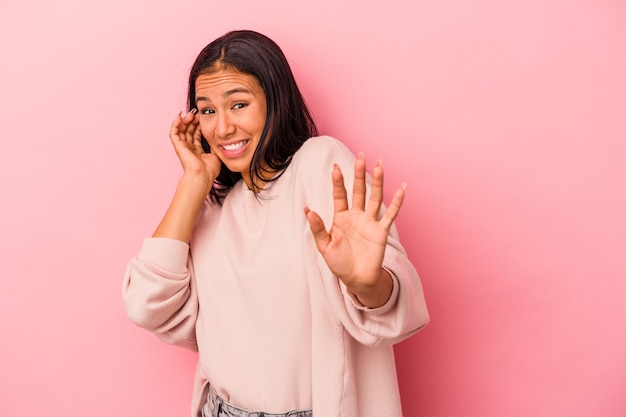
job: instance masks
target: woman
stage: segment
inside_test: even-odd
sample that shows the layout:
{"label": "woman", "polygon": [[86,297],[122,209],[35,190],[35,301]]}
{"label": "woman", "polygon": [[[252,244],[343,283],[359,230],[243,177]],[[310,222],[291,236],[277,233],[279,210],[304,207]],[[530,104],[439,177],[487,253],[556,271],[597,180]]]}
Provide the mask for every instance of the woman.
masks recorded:
{"label": "woman", "polygon": [[317,137],[316,129],[281,49],[267,37],[252,31],[234,31],[216,39],[197,56],[189,78],[189,114],[176,116],[169,135],[184,170],[171,203],[153,236],[145,240],[139,253],[128,266],[123,292],[129,318],[165,341],[200,352],[191,416],[239,416],[260,415],[338,417],[401,416],[392,344],[410,336],[427,323],[428,316],[419,279],[400,244],[393,223],[404,198],[404,186],[397,190],[387,210],[382,207],[383,168],[379,161],[368,179],[362,154],[356,159],[344,145],[331,137]]}

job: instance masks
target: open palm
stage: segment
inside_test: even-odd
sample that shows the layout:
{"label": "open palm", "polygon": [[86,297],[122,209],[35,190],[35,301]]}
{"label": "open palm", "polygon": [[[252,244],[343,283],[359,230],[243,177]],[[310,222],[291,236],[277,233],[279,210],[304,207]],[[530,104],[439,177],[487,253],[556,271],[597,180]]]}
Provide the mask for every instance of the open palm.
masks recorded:
{"label": "open palm", "polygon": [[372,172],[372,188],[369,200],[366,205],[366,171],[364,157],[360,154],[355,163],[355,176],[351,208],[349,206],[343,176],[337,164],[332,172],[334,212],[332,224],[328,232],[319,214],[306,208],[306,213],[317,247],[332,272],[350,288],[374,287],[380,278],[383,259],[390,227],[398,214],[404,197],[404,186],[397,190],[390,205],[383,215],[379,217],[383,198],[383,172],[382,165],[379,161]]}

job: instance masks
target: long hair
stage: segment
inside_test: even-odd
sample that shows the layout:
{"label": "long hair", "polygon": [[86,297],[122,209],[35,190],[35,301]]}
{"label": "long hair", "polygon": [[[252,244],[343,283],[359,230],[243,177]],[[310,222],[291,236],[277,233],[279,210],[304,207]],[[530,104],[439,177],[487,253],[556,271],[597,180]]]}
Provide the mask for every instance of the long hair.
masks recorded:
{"label": "long hair", "polygon": [[[199,54],[190,70],[188,97],[188,111],[196,106],[196,80],[200,75],[223,69],[229,69],[254,76],[259,82],[265,94],[267,107],[265,125],[258,145],[251,160],[250,173],[253,191],[258,195],[261,188],[259,184],[277,180],[288,166],[293,156],[306,140],[317,135],[317,128],[300,92],[287,60],[279,46],[267,36],[247,29],[228,33],[210,43]],[[223,163],[222,167],[209,194],[210,201],[220,204],[233,186],[241,177],[240,173],[230,171]],[[202,136],[202,144],[206,153],[210,151],[208,142]],[[270,180],[265,180],[265,173],[278,173]]]}

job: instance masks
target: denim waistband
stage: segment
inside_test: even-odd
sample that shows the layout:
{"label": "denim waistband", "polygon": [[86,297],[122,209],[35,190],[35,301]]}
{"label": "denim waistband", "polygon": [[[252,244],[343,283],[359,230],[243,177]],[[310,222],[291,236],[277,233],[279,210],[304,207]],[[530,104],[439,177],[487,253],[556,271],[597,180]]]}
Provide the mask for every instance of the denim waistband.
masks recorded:
{"label": "denim waistband", "polygon": [[312,410],[304,410],[292,411],[282,414],[274,414],[262,412],[253,412],[239,408],[225,401],[220,397],[217,394],[212,387],[210,387],[206,403],[202,410],[202,416],[205,417],[312,417],[313,415]]}

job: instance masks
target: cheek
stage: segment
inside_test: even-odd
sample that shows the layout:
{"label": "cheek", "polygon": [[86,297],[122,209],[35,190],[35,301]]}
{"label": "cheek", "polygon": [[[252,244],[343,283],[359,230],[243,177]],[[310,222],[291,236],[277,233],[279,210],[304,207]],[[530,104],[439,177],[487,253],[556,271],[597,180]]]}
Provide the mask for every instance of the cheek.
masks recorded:
{"label": "cheek", "polygon": [[203,137],[208,141],[210,141],[212,138],[211,129],[209,129],[209,127],[207,123],[199,122],[199,127]]}
{"label": "cheek", "polygon": [[266,124],[266,116],[265,112],[260,112],[258,116],[257,117],[257,123],[260,130],[263,130]]}

